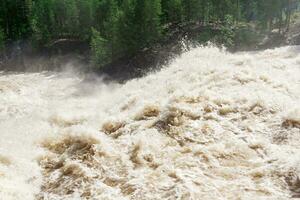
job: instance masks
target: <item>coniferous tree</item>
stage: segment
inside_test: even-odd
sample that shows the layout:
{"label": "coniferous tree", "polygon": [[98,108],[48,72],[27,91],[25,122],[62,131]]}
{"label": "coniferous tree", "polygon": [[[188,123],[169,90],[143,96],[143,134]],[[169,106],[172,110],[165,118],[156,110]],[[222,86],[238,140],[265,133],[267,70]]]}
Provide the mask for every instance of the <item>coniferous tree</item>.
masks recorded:
{"label": "coniferous tree", "polygon": [[49,42],[53,35],[60,31],[59,28],[60,27],[62,23],[57,17],[55,18],[53,10],[54,8],[54,4],[53,0],[37,0],[39,1],[35,1],[32,7],[31,24],[31,25],[33,32],[33,41],[39,45],[43,45]]}
{"label": "coniferous tree", "polygon": [[4,35],[4,33],[1,27],[0,29],[0,51],[2,51],[4,47],[4,39],[5,41]]}
{"label": "coniferous tree", "polygon": [[203,4],[202,0],[182,0],[182,2],[184,13],[184,17],[185,21],[190,22],[194,21],[198,21],[201,17],[202,13],[201,14],[202,9],[201,8],[202,2]]}
{"label": "coniferous tree", "polygon": [[108,41],[102,37],[98,31],[92,28],[91,50],[92,52],[92,59],[93,63],[98,64],[96,65],[102,66],[110,63],[111,61],[111,55]]}
{"label": "coniferous tree", "polygon": [[107,4],[108,8],[106,17],[103,22],[103,29],[102,33],[104,37],[108,42],[110,56],[111,54],[111,59],[115,58],[113,57],[118,57],[119,43],[118,27],[119,13],[117,3],[115,0],[107,0]]}
{"label": "coniferous tree", "polygon": [[95,23],[95,14],[96,10],[95,8],[97,4],[98,1],[96,0],[88,0],[84,1],[80,0],[77,0],[78,14],[78,18],[79,24],[77,32],[80,34],[80,38],[87,40],[90,38],[91,34],[91,27],[93,27]]}
{"label": "coniferous tree", "polygon": [[[92,38],[92,50],[94,57],[99,57],[96,59],[101,66],[102,65],[106,64],[119,57],[120,48],[119,29],[118,31],[119,25],[119,13],[117,3],[115,0],[103,0],[99,6],[99,8],[102,12],[102,20],[99,26],[101,31],[94,30]],[[104,49],[97,52],[97,47]]]}
{"label": "coniferous tree", "polygon": [[138,44],[138,46],[142,48],[145,47],[149,46],[152,42],[158,41],[161,35],[160,17],[161,13],[161,7],[160,0],[154,0],[148,1],[140,0],[136,0],[135,9],[135,22],[137,25],[136,33],[136,37]]}
{"label": "coniferous tree", "polygon": [[5,37],[10,40],[17,40],[25,38],[27,38],[30,32],[30,27],[28,15],[29,15],[28,1],[20,0],[1,0],[0,3],[0,26],[2,27]]}
{"label": "coniferous tree", "polygon": [[183,16],[182,0],[162,0],[162,5],[163,21],[166,23],[178,23],[182,22]]}
{"label": "coniferous tree", "polygon": [[120,47],[123,55],[125,53],[129,56],[133,54],[138,48],[137,38],[138,32],[138,26],[135,21],[135,0],[123,0],[120,13],[118,27],[119,32],[118,33],[120,40]]}

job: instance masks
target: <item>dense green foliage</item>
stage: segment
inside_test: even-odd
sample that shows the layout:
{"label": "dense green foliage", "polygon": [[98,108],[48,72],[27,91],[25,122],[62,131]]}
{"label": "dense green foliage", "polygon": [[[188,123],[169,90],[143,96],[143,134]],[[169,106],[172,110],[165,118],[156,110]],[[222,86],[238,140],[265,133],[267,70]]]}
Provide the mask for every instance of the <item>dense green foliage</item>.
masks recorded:
{"label": "dense green foliage", "polygon": [[4,47],[4,38],[5,40],[3,30],[0,28],[0,52]]}
{"label": "dense green foliage", "polygon": [[26,38],[29,36],[30,32],[30,11],[32,3],[31,0],[0,0],[0,26],[5,34],[5,38],[12,40],[16,40]]}
{"label": "dense green foliage", "polygon": [[247,37],[253,37],[253,32],[244,28],[252,24],[256,29],[267,32],[277,29],[281,34],[289,28],[292,12],[299,8],[299,0],[293,0],[180,0],[0,0],[0,48],[4,41],[4,37],[8,42],[23,39],[30,39],[38,48],[48,46],[61,39],[84,41],[89,42],[92,50],[92,59],[95,64],[102,66],[124,56],[131,56],[143,49],[148,48],[171,35],[174,27],[181,27],[195,25],[205,27],[197,39],[201,43],[209,40],[231,46]]}

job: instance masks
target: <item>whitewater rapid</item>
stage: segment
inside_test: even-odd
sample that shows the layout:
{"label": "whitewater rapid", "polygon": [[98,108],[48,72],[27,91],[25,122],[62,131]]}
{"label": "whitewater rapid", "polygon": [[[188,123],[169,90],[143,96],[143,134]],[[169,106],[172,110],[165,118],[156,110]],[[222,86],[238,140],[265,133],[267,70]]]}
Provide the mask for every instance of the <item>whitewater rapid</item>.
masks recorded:
{"label": "whitewater rapid", "polygon": [[92,81],[85,81],[85,76],[75,71],[60,72],[20,73],[0,72],[0,200],[75,200],[80,199],[135,200],[176,199],[187,200],[210,199],[219,200],[288,199],[300,197],[300,46],[289,46],[270,50],[232,54],[213,47],[200,47],[190,50],[174,60],[160,71],[139,79],[132,80],[123,85],[115,83],[104,84],[100,77]]}

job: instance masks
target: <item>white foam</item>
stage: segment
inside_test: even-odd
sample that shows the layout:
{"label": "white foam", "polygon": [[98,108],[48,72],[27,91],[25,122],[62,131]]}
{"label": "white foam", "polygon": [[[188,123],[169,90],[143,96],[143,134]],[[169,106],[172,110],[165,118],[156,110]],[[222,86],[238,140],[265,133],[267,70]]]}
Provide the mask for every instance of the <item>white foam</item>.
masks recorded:
{"label": "white foam", "polygon": [[[50,199],[85,199],[84,195],[97,199],[200,199],[287,199],[295,193],[292,182],[288,184],[285,180],[289,173],[299,177],[300,169],[299,128],[295,126],[284,126],[285,119],[299,121],[299,112],[296,108],[300,103],[300,83],[299,46],[262,51],[231,54],[213,47],[199,47],[186,52],[160,71],[143,78],[130,81],[124,85],[112,84],[106,85],[100,81],[91,84],[83,83],[83,76],[67,73],[52,73],[0,74],[0,200],[29,200],[37,198]],[[77,144],[90,145],[88,140],[79,139],[91,137],[100,142],[91,144],[98,154],[90,155],[96,166],[86,164],[78,154],[70,154]],[[47,155],[52,163],[56,159],[64,159],[63,167],[45,172],[45,165],[39,165],[39,160]],[[79,170],[88,181],[77,186],[73,186],[81,178],[64,175],[61,170],[67,169],[70,165]],[[59,152],[52,152],[51,148],[42,145],[50,138],[54,145],[67,142],[63,155]],[[123,123],[112,133],[104,133],[102,127],[105,122],[115,122]],[[155,114],[144,114],[143,109],[155,106]],[[56,189],[49,187],[51,181],[61,183]],[[68,187],[74,187],[71,192],[67,192]]]}

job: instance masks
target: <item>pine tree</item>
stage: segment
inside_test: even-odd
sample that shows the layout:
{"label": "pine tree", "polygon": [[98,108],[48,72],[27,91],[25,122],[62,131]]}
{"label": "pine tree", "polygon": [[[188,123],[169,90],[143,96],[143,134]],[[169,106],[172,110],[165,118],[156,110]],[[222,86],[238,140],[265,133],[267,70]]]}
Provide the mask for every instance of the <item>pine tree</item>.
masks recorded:
{"label": "pine tree", "polygon": [[198,21],[201,17],[201,10],[202,0],[182,0],[182,4],[184,13],[184,20],[188,22],[194,21]]}
{"label": "pine tree", "polygon": [[66,27],[65,31],[68,36],[72,38],[74,37],[78,37],[78,33],[79,29],[81,29],[79,22],[79,11],[77,7],[76,1],[72,0],[65,0],[66,16],[66,20],[65,18],[66,23]]}
{"label": "pine tree", "polygon": [[161,36],[161,25],[160,25],[161,7],[160,0],[154,0],[148,1],[140,0],[136,0],[135,9],[134,8],[135,14],[135,24],[137,24],[136,37],[138,44],[138,46],[142,48],[150,46],[153,42],[155,42],[159,40]]}
{"label": "pine tree", "polygon": [[163,20],[166,23],[179,23],[182,21],[183,17],[183,11],[182,4],[182,0],[162,0],[162,4]]}
{"label": "pine tree", "polygon": [[96,1],[94,0],[88,0],[84,1],[80,0],[77,0],[78,14],[78,20],[79,24],[77,32],[80,34],[80,38],[87,40],[90,38],[91,34],[91,27],[93,27],[94,23],[95,11],[97,10],[95,9]]}
{"label": "pine tree", "polygon": [[110,50],[108,45],[108,41],[102,37],[98,31],[92,28],[91,50],[92,52],[92,62],[96,65],[100,66],[100,67],[109,63],[112,61]]}
{"label": "pine tree", "polygon": [[136,52],[139,48],[139,44],[137,43],[138,33],[138,26],[135,21],[135,0],[123,0],[120,13],[118,27],[119,32],[118,33],[120,40],[120,49],[122,54],[126,54],[130,56]]}
{"label": "pine tree", "polygon": [[[114,59],[120,58],[120,46],[119,29],[118,31],[119,25],[119,16],[120,16],[117,2],[114,0],[103,0],[100,5],[98,9],[102,11],[102,20],[98,25],[100,31],[93,30],[93,37],[91,42],[92,50],[94,57],[98,64],[103,65],[108,63]],[[98,51],[97,48],[104,48]]]}
{"label": "pine tree", "polygon": [[60,27],[59,20],[55,20],[54,15],[53,8],[54,10],[54,4],[53,0],[37,0],[39,1],[35,1],[32,7],[31,22],[31,26],[33,33],[33,38],[32,36],[33,41],[36,45],[41,46],[49,42],[53,35],[59,33],[57,32],[62,31],[58,28]]}
{"label": "pine tree", "polygon": [[4,40],[5,42],[4,33],[1,27],[0,28],[0,54],[1,52],[2,51],[4,47],[4,42],[5,44]]}

